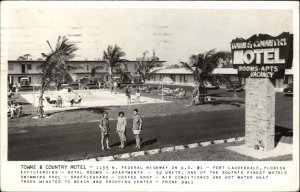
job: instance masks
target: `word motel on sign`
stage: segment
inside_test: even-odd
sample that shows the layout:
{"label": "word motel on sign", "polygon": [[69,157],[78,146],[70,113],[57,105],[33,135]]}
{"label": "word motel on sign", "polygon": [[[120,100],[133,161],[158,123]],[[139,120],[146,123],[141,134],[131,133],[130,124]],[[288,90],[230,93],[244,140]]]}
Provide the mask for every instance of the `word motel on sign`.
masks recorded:
{"label": "word motel on sign", "polygon": [[285,64],[285,59],[280,59],[280,53],[279,55],[280,49],[278,48],[265,48],[267,49],[263,49],[245,50],[247,51],[241,50],[235,50],[233,56],[234,54],[233,63],[236,64],[252,64],[254,61],[255,59],[257,65],[258,64]]}

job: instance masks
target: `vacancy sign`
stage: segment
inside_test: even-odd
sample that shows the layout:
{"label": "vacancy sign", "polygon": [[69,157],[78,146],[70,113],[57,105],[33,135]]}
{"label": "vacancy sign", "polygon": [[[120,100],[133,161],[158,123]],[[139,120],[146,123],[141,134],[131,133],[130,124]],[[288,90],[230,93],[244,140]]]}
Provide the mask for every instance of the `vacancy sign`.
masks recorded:
{"label": "vacancy sign", "polygon": [[233,68],[238,69],[239,75],[244,77],[259,78],[269,78],[271,79],[282,78],[284,74],[284,69],[291,68],[293,56],[293,35],[284,31],[283,33],[276,37],[265,34],[254,35],[248,39],[238,38],[232,40],[231,45]]}

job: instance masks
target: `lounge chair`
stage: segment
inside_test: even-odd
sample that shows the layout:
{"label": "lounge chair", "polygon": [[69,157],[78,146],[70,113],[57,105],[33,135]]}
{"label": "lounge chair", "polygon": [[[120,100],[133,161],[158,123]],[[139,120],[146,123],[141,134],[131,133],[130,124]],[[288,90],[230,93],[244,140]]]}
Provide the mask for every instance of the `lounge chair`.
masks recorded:
{"label": "lounge chair", "polygon": [[51,99],[48,95],[46,98],[47,103],[51,104],[52,105],[56,104],[56,100],[51,100]]}
{"label": "lounge chair", "polygon": [[71,104],[72,107],[74,104],[82,106],[82,102],[81,104],[82,98],[81,97],[77,99],[79,100],[75,101],[73,98],[70,102]]}
{"label": "lounge chair", "polygon": [[186,95],[186,91],[182,91],[180,92],[174,96],[174,98],[179,99],[184,99],[185,95]]}
{"label": "lounge chair", "polygon": [[174,95],[179,94],[181,89],[179,88],[177,88],[172,91],[172,92]]}

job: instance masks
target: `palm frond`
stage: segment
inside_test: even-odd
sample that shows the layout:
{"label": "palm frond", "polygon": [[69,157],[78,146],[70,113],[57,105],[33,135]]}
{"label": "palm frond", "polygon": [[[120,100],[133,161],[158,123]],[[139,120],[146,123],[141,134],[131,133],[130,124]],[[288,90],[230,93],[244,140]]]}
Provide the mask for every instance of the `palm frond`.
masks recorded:
{"label": "palm frond", "polygon": [[193,71],[191,72],[195,72],[194,68],[189,64],[185,62],[179,62],[183,65],[181,66],[187,69]]}

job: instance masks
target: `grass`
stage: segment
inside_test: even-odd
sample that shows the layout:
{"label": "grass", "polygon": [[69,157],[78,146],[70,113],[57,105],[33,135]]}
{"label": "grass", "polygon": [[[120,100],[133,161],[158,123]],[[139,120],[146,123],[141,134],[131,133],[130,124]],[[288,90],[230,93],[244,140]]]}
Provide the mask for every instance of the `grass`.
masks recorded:
{"label": "grass", "polygon": [[[133,109],[138,108],[140,112],[143,117],[148,117],[164,115],[177,114],[193,113],[194,112],[207,111],[226,110],[238,108],[244,106],[243,101],[243,95],[240,95],[239,103],[231,98],[232,93],[228,93],[223,90],[213,90],[209,91],[209,94],[219,97],[218,98],[217,102],[205,104],[206,105],[191,106],[187,107],[186,105],[190,104],[191,91],[187,90],[187,94],[186,98],[182,100],[178,99],[175,99],[171,96],[164,96],[165,100],[174,101],[169,103],[135,105],[135,104],[124,106],[91,107],[88,108],[76,109],[65,111],[59,111],[45,112],[48,116],[47,118],[39,119],[34,119],[31,117],[36,116],[36,109],[22,97],[16,98],[17,101],[22,103],[23,109],[25,115],[17,119],[8,119],[8,127],[23,127],[40,126],[38,127],[53,125],[58,125],[74,123],[83,123],[100,119],[101,114],[106,110],[109,114],[110,118],[115,119],[120,111],[124,111],[127,117],[131,116]],[[143,93],[143,96],[155,98],[159,99],[162,97],[155,92],[150,93]],[[125,94],[123,89],[119,89],[117,93],[126,95]]]}
{"label": "grass", "polygon": [[[260,160],[237,153],[226,149],[227,146],[240,145],[245,143],[243,142],[237,142],[235,143],[231,143],[219,144],[202,147],[200,147],[178,151],[168,152],[151,155],[140,156],[132,158],[122,159],[122,161],[288,161],[292,160],[292,154],[288,155],[281,156],[263,159]],[[281,142],[292,143],[292,137],[282,137]]]}

